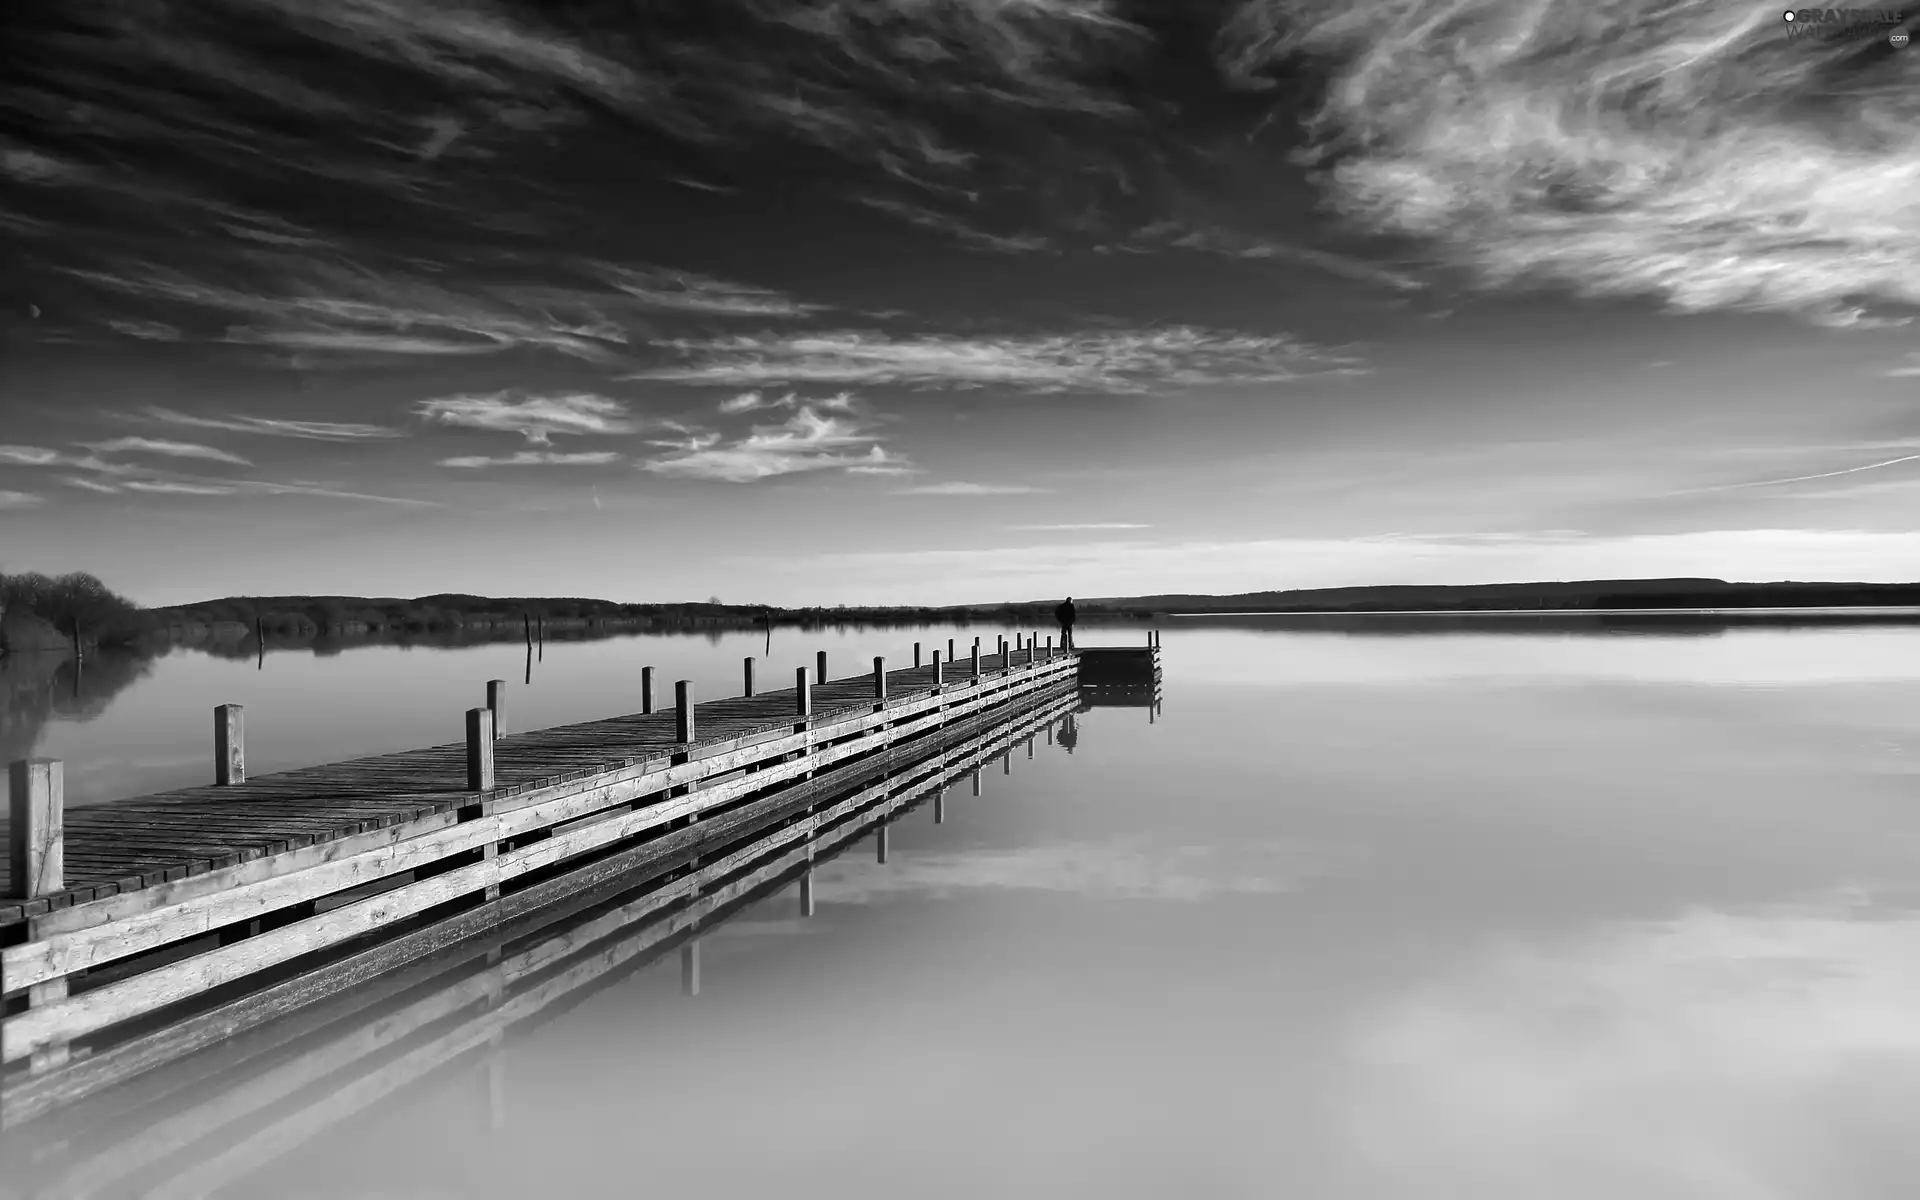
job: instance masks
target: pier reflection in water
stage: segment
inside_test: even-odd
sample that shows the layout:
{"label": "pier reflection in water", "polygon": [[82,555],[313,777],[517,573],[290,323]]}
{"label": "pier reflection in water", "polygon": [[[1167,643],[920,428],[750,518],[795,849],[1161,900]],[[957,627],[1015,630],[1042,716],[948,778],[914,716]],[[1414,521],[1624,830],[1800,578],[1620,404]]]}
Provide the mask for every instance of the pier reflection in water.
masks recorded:
{"label": "pier reflection in water", "polygon": [[737,845],[719,847],[646,885],[609,898],[588,896],[544,910],[369,983],[347,995],[250,1030],[209,1049],[0,1132],[0,1161],[8,1164],[3,1194],[10,1196],[202,1196],[235,1186],[250,1194],[279,1194],[280,1184],[262,1180],[277,1161],[331,1127],[451,1073],[469,1072],[493,1130],[512,1128],[510,1059],[516,1039],[664,956],[678,952],[682,995],[701,995],[701,940],[740,913],[791,889],[797,916],[814,916],[814,870],[873,836],[881,864],[887,861],[888,825],[924,807],[937,825],[946,821],[946,788],[964,775],[978,780],[978,767],[1068,720],[1080,701],[1070,692],[1050,698],[966,744],[949,749],[939,773],[904,771],[817,806],[810,814]]}

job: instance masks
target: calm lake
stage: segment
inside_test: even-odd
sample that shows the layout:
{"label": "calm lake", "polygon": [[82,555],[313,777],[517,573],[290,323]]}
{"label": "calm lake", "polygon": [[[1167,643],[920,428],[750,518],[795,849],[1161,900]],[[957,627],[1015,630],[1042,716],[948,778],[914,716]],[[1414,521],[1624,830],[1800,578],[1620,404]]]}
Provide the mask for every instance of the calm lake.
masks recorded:
{"label": "calm lake", "polygon": [[[340,1119],[300,1127],[275,1156],[206,1195],[289,1197],[739,1196],[1500,1198],[1573,1200],[1911,1196],[1920,1186],[1920,1147],[1906,1127],[1920,1075],[1920,625],[1731,627],[1706,620],[1614,623],[1543,618],[1523,621],[1163,620],[1164,708],[1095,708],[1075,715],[1072,754],[1056,734],[985,772],[983,796],[950,788],[941,825],[921,806],[892,826],[885,863],[866,840],[818,868],[810,919],[786,887],[703,936],[697,996],[671,953],[618,975],[545,1024],[510,1031],[486,1068],[458,1064],[389,1093],[345,1097]],[[15,699],[7,749],[65,759],[73,804],[207,781],[213,705],[245,704],[250,772],[457,740],[489,677],[510,679],[509,722],[520,729],[630,712],[645,663],[665,694],[687,677],[701,699],[738,693],[742,656],[762,653],[766,686],[783,686],[823,647],[837,676],[975,632],[944,628],[773,633],[620,638],[548,644],[527,685],[520,646],[267,654],[263,667],[184,651],[52,718]],[[1141,627],[1082,630],[1085,644],[1142,644]],[[139,1180],[100,1185],[99,1195],[143,1194]]]}

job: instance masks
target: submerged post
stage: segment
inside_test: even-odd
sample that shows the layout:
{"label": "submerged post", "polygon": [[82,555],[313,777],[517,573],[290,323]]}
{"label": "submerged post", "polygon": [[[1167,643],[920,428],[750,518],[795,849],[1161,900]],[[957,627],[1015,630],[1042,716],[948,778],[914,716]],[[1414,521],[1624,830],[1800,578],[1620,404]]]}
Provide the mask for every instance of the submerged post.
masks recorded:
{"label": "submerged post", "polygon": [[916,641],[913,645],[913,654],[914,652],[913,664],[916,669],[922,666],[922,643]]}
{"label": "submerged post", "polygon": [[873,659],[874,679],[874,697],[877,701],[884,702],[887,698],[887,682],[884,656],[877,656]]}
{"label": "submerged post", "polygon": [[64,861],[63,822],[64,797],[64,766],[61,759],[33,758],[10,763],[10,844],[11,890],[15,899],[32,899],[64,889]]}
{"label": "submerged post", "polygon": [[504,701],[506,685],[505,680],[488,680],[487,687],[487,707],[492,715],[492,728],[493,736],[496,740],[502,736],[504,731]]}
{"label": "submerged post", "polygon": [[888,856],[888,827],[883,824],[876,830],[876,859],[878,863],[886,864]]}
{"label": "submerged post", "polygon": [[975,768],[971,774],[971,788],[973,797],[980,797],[982,793],[982,773],[979,768]]}
{"label": "submerged post", "polygon": [[824,685],[827,681],[827,665],[828,659],[826,650],[817,652],[816,663],[815,684]]}
{"label": "submerged post", "polygon": [[744,658],[744,687],[743,696],[750,697],[755,696],[755,659],[751,655]]}
{"label": "submerged post", "polygon": [[684,943],[681,950],[682,994],[689,996],[698,996],[700,988],[700,941],[696,938]]}
{"label": "submerged post", "polygon": [[641,712],[646,715],[655,711],[653,674],[655,669],[651,666],[642,667],[641,679],[642,705]]}
{"label": "submerged post", "polygon": [[243,783],[245,779],[243,705],[225,704],[215,707],[215,782],[217,786],[228,786]]}
{"label": "submerged post", "polygon": [[468,791],[486,791],[494,788],[494,759],[492,713],[488,708],[475,708],[467,711],[466,722],[467,745]]}
{"label": "submerged post", "polygon": [[800,913],[802,917],[810,917],[814,915],[815,911],[813,870],[809,865],[804,871],[799,880],[799,891]]}
{"label": "submerged post", "polygon": [[676,703],[676,741],[683,743],[692,743],[695,739],[695,716],[690,681],[682,680],[675,683]]}
{"label": "submerged post", "polygon": [[933,820],[936,825],[944,824],[945,818],[945,789],[943,785],[935,794],[933,809]]}

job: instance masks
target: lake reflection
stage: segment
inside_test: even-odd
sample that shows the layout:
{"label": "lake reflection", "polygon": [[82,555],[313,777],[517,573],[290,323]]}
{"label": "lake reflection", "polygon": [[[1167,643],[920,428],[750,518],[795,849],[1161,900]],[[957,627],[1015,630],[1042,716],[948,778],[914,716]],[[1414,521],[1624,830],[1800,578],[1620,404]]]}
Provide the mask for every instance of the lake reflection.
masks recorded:
{"label": "lake reflection", "polygon": [[[702,939],[699,995],[681,995],[681,962],[668,956],[604,988],[548,1025],[510,1033],[494,1065],[438,1076],[332,1126],[223,1196],[888,1196],[1805,1198],[1904,1197],[1920,1189],[1920,1152],[1900,1124],[1920,1084],[1920,686],[1920,628],[1721,628],[1708,637],[1565,630],[1396,630],[1164,623],[1165,709],[1093,707],[1077,714],[1073,755],[1052,735],[947,793],[940,825],[923,804],[893,828],[886,862],[858,848],[816,870],[816,916],[800,920],[791,891],[761,901]],[[341,737],[376,749],[450,738],[494,661],[355,651],[288,675],[248,711],[250,740],[278,703],[341,699]],[[602,714],[641,660],[721,694],[753,638],[662,645],[547,646],[547,667],[583,694],[535,683],[519,710],[531,724]],[[148,744],[190,748],[208,709],[241,684],[226,664],[166,658],[88,725],[53,725],[48,742],[184,711],[182,730]],[[919,633],[846,634],[847,654],[899,653]],[[499,1130],[488,1119],[493,1085],[504,1089]],[[1134,643],[1133,628],[1085,640]]]}

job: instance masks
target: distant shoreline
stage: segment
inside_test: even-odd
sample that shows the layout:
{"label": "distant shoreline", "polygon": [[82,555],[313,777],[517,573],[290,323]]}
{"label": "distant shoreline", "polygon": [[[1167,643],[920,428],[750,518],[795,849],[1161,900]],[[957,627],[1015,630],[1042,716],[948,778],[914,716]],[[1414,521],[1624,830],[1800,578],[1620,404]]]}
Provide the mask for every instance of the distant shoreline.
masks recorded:
{"label": "distant shoreline", "polygon": [[1618,608],[1527,608],[1505,609],[1461,608],[1417,609],[1208,610],[1157,614],[1170,618],[1273,616],[1295,617],[1340,616],[1433,615],[1462,616],[1520,615],[1537,616],[1564,615],[1703,615],[1823,613],[1840,614],[1920,615],[1920,606],[1827,605],[1821,606],[1630,607]]}

